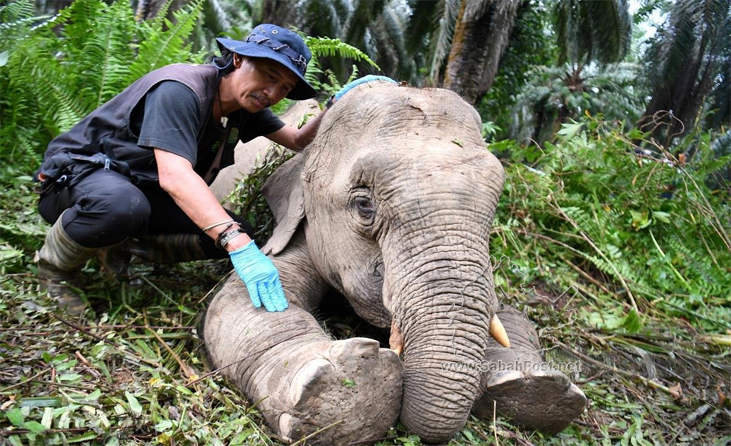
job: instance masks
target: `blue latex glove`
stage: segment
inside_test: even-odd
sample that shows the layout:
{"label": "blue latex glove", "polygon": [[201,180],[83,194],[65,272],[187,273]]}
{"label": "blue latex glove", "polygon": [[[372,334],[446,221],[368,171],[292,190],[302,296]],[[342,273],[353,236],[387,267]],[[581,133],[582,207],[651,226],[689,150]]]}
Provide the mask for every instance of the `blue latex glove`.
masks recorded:
{"label": "blue latex glove", "polygon": [[246,286],[252,302],[256,308],[260,308],[263,303],[266,310],[271,312],[276,311],[283,311],[289,306],[284,294],[278,272],[272,261],[259,250],[253,240],[243,247],[235,251],[229,253],[235,270]]}
{"label": "blue latex glove", "polygon": [[345,94],[353,88],[357,86],[368,82],[377,81],[382,81],[389,82],[395,84],[399,84],[391,78],[385,76],[373,75],[368,75],[361,78],[351,82],[342,87],[334,96],[335,101],[341,98]]}

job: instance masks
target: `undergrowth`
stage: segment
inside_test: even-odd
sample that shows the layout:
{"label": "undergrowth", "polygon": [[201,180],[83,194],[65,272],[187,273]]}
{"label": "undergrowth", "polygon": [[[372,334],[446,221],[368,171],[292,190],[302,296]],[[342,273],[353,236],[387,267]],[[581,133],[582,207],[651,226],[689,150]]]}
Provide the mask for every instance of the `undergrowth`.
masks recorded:
{"label": "undergrowth", "polygon": [[[710,133],[692,133],[667,154],[637,131],[628,132],[599,118],[588,117],[563,127],[558,143],[526,149],[509,140],[493,144],[489,149],[502,156],[507,176],[490,239],[499,298],[524,310],[537,325],[546,356],[554,362],[579,362],[580,370],[571,376],[591,401],[585,413],[561,434],[551,437],[520,430],[499,417],[494,420],[470,419],[449,445],[725,445],[731,443],[731,410],[728,397],[731,372],[731,266],[729,186],[717,172],[729,172],[729,156],[714,155]],[[214,261],[158,267],[133,262],[130,282],[105,280],[93,260],[82,271],[81,286],[93,309],[77,320],[56,312],[52,303],[40,293],[32,259],[48,228],[37,213],[32,175],[48,140],[145,72],[171,61],[199,61],[203,55],[190,53],[185,37],[201,5],[196,2],[176,16],[177,22],[135,22],[126,4],[81,0],[53,19],[33,17],[29,1],[0,6],[0,119],[0,188],[0,353],[0,443],[15,445],[79,444],[108,445],[178,444],[233,445],[279,444],[252,403],[207,366],[196,328],[205,303],[231,271],[227,261]],[[258,193],[261,183],[286,156],[276,151],[238,189],[239,204],[255,217],[265,239],[273,221]],[[332,335],[346,337],[368,332],[353,316],[323,319]],[[422,444],[398,425],[375,443],[381,446]],[[338,80],[331,78],[326,89],[336,89]]]}
{"label": "undergrowth", "polygon": [[199,63],[203,61],[204,54],[191,52],[187,39],[192,32],[201,9],[202,1],[197,1],[174,13],[175,22],[165,19],[166,11],[162,11],[155,20],[136,22],[132,8],[125,2],[105,3],[100,0],[78,0],[52,18],[34,18],[32,4],[29,0],[22,0],[0,7],[0,60],[0,89],[2,93],[0,100],[0,142],[3,146],[0,160],[12,163],[29,162],[28,171],[32,171],[50,140],[61,132],[68,130],[90,112],[113,97],[144,74],[171,63]]}
{"label": "undergrowth", "polygon": [[690,135],[677,148],[677,154],[693,151],[692,159],[665,152],[659,147],[652,151],[639,147],[641,143],[652,144],[638,131],[622,132],[615,124],[587,116],[582,122],[564,125],[560,143],[520,150],[511,140],[490,146],[499,153],[513,154],[506,167],[509,178],[499,205],[493,230],[493,256],[509,259],[509,268],[518,273],[520,281],[506,286],[526,292],[525,285],[541,281],[555,294],[581,294],[588,299],[608,305],[601,314],[587,310],[583,317],[593,325],[606,328],[623,327],[633,332],[640,331],[644,316],[653,315],[690,320],[700,329],[721,333],[731,328],[731,259],[729,185],[724,183],[713,191],[706,183],[731,162],[731,156],[714,157],[708,134]]}
{"label": "undergrowth", "polygon": [[[599,120],[586,119],[560,142],[536,153],[529,166],[524,158],[530,151],[503,161],[508,175],[491,236],[496,283],[501,300],[522,308],[537,325],[547,358],[556,364],[571,362],[581,365],[570,377],[590,398],[588,410],[561,434],[551,437],[520,430],[499,417],[493,421],[471,418],[450,445],[724,445],[730,442],[731,413],[727,396],[731,371],[726,328],[729,285],[723,278],[727,256],[715,225],[728,221],[725,190],[707,190],[702,176],[715,166],[705,164],[703,138],[693,161],[680,166],[635,154],[630,136]],[[7,167],[3,173],[3,236],[13,255],[4,256],[0,303],[0,435],[9,445],[74,444],[134,445],[151,444],[280,444],[252,403],[207,366],[195,326],[207,300],[231,269],[226,262],[216,261],[156,267],[134,262],[132,281],[122,283],[104,280],[92,260],[82,272],[82,287],[94,310],[78,320],[54,313],[53,304],[39,293],[31,254],[41,243],[45,227],[35,212],[29,177]],[[324,317],[328,330],[336,337],[364,335],[370,330],[350,314]],[[380,446],[423,444],[398,425],[375,443]],[[685,248],[677,250],[667,241],[682,224],[690,224],[706,238],[679,237]],[[678,300],[675,306],[663,306],[667,294],[704,293],[695,301]],[[278,152],[262,164],[267,173],[284,158]],[[517,147],[505,141],[496,148],[517,153]],[[666,186],[674,181],[680,185],[668,196]],[[260,170],[252,176],[261,182],[266,177]],[[707,270],[708,277],[693,276]]]}

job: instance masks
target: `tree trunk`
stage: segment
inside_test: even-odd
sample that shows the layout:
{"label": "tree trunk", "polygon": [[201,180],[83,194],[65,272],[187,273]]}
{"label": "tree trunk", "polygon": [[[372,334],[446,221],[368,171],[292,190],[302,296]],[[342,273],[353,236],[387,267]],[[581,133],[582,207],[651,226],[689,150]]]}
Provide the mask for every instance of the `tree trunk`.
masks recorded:
{"label": "tree trunk", "polygon": [[[166,0],[139,0],[135,10],[135,16],[138,21],[155,19],[166,3]],[[170,6],[169,11],[173,11],[183,6],[185,0],[178,0],[180,1],[175,1]]]}
{"label": "tree trunk", "polygon": [[514,0],[463,0],[455,29],[447,65],[444,86],[458,93],[470,103],[475,104],[489,89],[494,81],[500,59],[508,44],[510,33],[516,17],[520,1]]}
{"label": "tree trunk", "polygon": [[[640,120],[641,125],[649,125],[654,137],[661,143],[667,146],[673,136],[683,135],[695,125],[698,111],[704,97],[709,93],[712,84],[706,80],[708,76],[708,64],[700,75],[703,62],[705,45],[700,45],[700,50],[695,54],[689,52],[682,64],[686,69],[680,71],[680,75],[674,78],[666,79],[657,86],[643,116]],[[675,119],[661,112],[671,112]],[[655,127],[656,120],[665,124]]]}
{"label": "tree trunk", "polygon": [[[266,0],[262,2],[260,23],[267,23],[285,27],[297,24],[298,10],[296,3],[290,0]],[[303,29],[306,33],[308,31]]]}

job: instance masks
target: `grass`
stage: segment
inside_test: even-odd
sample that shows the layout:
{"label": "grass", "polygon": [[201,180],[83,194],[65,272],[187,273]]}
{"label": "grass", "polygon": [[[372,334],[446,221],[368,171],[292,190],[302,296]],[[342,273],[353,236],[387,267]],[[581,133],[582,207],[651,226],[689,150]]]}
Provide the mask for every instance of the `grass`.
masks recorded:
{"label": "grass", "polygon": [[[94,314],[80,319],[54,313],[53,303],[40,296],[31,266],[27,273],[6,274],[2,279],[0,313],[0,405],[5,416],[0,420],[2,440],[11,445],[77,443],[115,445],[141,444],[279,444],[253,405],[206,367],[196,326],[207,293],[227,274],[226,262],[217,261],[158,268],[137,264],[133,269],[138,277],[146,277],[137,285],[104,281],[92,265],[84,271],[89,298],[94,305]],[[481,421],[473,418],[450,444],[557,445],[699,445],[724,445],[731,441],[728,403],[730,356],[729,348],[699,340],[693,327],[684,322],[650,321],[643,333],[634,334],[592,329],[576,318],[577,310],[596,303],[577,297],[562,312],[552,305],[525,306],[541,328],[541,338],[552,362],[581,361],[581,371],[574,378],[591,402],[587,411],[569,428],[554,438],[519,430],[502,419]],[[352,318],[331,316],[325,322],[335,335],[349,334],[360,329]],[[397,427],[379,445],[417,445],[421,442]],[[514,302],[524,300],[522,295],[508,298]]]}
{"label": "grass", "polygon": [[[0,321],[0,441],[10,445],[75,444],[132,445],[154,444],[267,445],[280,444],[252,403],[207,367],[196,327],[207,297],[228,273],[227,261],[211,261],[160,267],[133,263],[134,278],[129,282],[106,281],[91,261],[82,273],[83,285],[94,311],[79,319],[54,312],[53,303],[39,293],[31,252],[17,252],[5,257],[0,285]],[[507,292],[507,301],[525,309],[538,326],[548,358],[555,362],[580,361],[581,371],[572,377],[590,399],[589,409],[566,430],[554,438],[521,430],[498,417],[495,421],[471,419],[450,445],[724,445],[731,442],[731,414],[728,401],[731,350],[710,338],[700,339],[698,330],[685,320],[646,315],[641,333],[592,328],[583,315],[587,312],[605,312],[612,307],[588,297],[593,284],[584,280],[575,282],[581,293],[566,293],[553,304],[544,300],[554,295],[537,286],[528,293]],[[27,230],[19,236],[41,244],[44,225],[33,212],[26,178],[15,179],[13,193],[17,199],[13,221],[3,220],[4,228],[15,228],[20,222]],[[349,315],[328,316],[323,321],[335,336],[350,336],[369,329]],[[377,445],[417,445],[422,443],[397,425]],[[502,264],[495,274],[510,279],[511,270]]]}

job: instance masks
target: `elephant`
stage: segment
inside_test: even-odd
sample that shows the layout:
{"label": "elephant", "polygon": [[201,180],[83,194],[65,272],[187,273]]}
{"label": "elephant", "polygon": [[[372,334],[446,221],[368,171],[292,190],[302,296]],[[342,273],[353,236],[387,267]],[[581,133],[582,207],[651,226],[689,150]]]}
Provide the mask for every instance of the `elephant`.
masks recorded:
{"label": "elephant", "polygon": [[[447,442],[463,427],[471,413],[492,419],[494,406],[517,424],[550,432],[560,431],[585,410],[586,396],[561,372],[545,368],[536,332],[521,312],[497,303],[488,244],[492,221],[504,181],[504,171],[499,161],[487,150],[481,134],[481,120],[475,109],[452,91],[436,88],[415,88],[381,82],[362,84],[337,101],[323,118],[317,137],[305,150],[282,165],[266,182],[264,192],[278,225],[262,250],[275,263],[290,306],[281,313],[254,307],[241,280],[234,273],[208,303],[202,322],[202,336],[210,364],[258,406],[272,430],[287,442],[307,437],[308,444],[339,445],[382,437],[399,419],[406,428],[429,443]],[[360,318],[375,326],[390,329],[390,349],[369,338],[331,339],[314,317],[325,294],[332,290],[343,296]],[[518,368],[486,369],[477,366],[509,363]]]}

